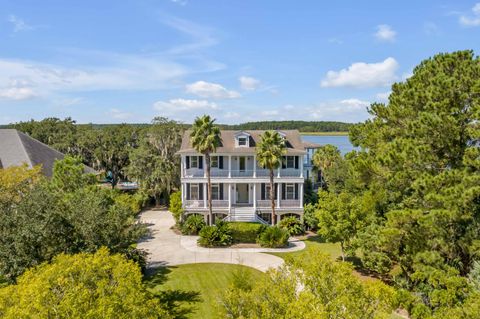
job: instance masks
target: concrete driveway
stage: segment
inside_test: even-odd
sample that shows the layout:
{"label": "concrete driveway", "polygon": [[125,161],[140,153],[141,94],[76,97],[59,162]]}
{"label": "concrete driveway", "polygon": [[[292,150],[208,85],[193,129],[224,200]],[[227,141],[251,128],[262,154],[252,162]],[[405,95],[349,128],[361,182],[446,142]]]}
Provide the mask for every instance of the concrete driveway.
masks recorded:
{"label": "concrete driveway", "polygon": [[186,249],[182,243],[182,236],[175,234],[170,228],[175,224],[174,219],[171,213],[167,211],[154,211],[150,210],[142,213],[139,220],[147,224],[151,234],[146,238],[142,239],[138,244],[138,248],[146,250],[149,254],[148,259],[148,267],[169,266],[194,263],[219,263],[240,264],[254,268],[264,272],[270,268],[276,268],[283,264],[283,259],[275,256],[258,252],[246,251],[242,251],[242,249],[220,248],[196,251]]}

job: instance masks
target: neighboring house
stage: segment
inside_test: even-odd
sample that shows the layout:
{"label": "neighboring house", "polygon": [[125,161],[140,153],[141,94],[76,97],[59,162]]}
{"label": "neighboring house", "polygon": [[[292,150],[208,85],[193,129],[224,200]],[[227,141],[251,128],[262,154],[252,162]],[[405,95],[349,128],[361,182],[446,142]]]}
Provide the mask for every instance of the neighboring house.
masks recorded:
{"label": "neighboring house", "polygon": [[309,179],[312,183],[315,186],[318,182],[318,174],[319,173],[314,170],[313,161],[312,163],[313,156],[316,150],[321,147],[321,145],[316,143],[304,141],[305,142],[303,142],[306,153],[304,157],[304,175],[305,179]]}
{"label": "neighboring house", "polygon": [[[261,140],[260,136],[265,131],[255,130],[239,131],[221,130],[222,143],[211,159],[212,205],[215,219],[224,218],[233,221],[252,221],[269,222],[271,217],[271,202],[269,198],[269,170],[261,168],[256,161],[256,146]],[[278,131],[285,140],[286,152],[281,168],[275,171],[275,194],[277,221],[287,215],[303,216],[304,163],[305,148],[298,130]],[[207,190],[207,182],[204,156],[196,152],[190,142],[190,131],[185,131],[180,151],[181,159],[181,169],[182,201],[185,214],[201,214],[206,217],[208,213]]]}
{"label": "neighboring house", "polygon": [[[0,129],[0,168],[6,168],[12,166],[20,166],[26,164],[30,167],[41,165],[43,174],[48,177],[51,177],[53,173],[53,168],[55,160],[60,160],[64,158],[64,154],[21,132],[14,129]],[[96,173],[93,169],[85,165],[85,173]]]}

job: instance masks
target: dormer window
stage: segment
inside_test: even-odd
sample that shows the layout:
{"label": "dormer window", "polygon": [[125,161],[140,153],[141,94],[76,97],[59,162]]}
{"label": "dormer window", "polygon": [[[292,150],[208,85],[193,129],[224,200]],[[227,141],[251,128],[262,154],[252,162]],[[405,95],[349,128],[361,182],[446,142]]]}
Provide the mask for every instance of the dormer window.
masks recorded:
{"label": "dormer window", "polygon": [[241,146],[247,146],[247,137],[239,137],[238,140],[238,145]]}
{"label": "dormer window", "polygon": [[237,132],[235,135],[235,146],[238,147],[250,147],[249,142],[250,134],[244,131],[240,131],[242,132]]}

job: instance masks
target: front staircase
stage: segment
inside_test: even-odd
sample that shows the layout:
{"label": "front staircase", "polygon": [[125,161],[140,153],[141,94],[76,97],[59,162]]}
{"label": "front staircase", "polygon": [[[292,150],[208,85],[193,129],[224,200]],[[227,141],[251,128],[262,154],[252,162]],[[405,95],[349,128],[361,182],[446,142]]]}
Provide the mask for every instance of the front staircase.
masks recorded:
{"label": "front staircase", "polygon": [[257,215],[253,207],[232,207],[231,210],[230,214],[224,219],[225,221],[236,222],[259,222],[264,224],[268,224],[268,223]]}

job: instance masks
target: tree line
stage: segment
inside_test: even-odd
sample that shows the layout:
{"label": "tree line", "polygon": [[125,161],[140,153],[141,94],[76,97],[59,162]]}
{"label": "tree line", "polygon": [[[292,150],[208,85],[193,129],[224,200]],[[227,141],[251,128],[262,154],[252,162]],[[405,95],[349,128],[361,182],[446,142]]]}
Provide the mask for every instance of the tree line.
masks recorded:
{"label": "tree line", "polygon": [[359,258],[363,268],[375,274],[396,288],[400,297],[400,305],[409,311],[411,318],[477,318],[480,311],[480,113],[480,58],[471,51],[461,51],[448,54],[440,54],[424,61],[414,69],[413,75],[405,81],[393,85],[388,104],[374,103],[370,109],[371,119],[352,128],[349,137],[359,149],[343,156],[332,146],[325,146],[318,150],[313,159],[324,181],[317,203],[305,207],[306,220],[328,241],[340,242],[344,255]]}

